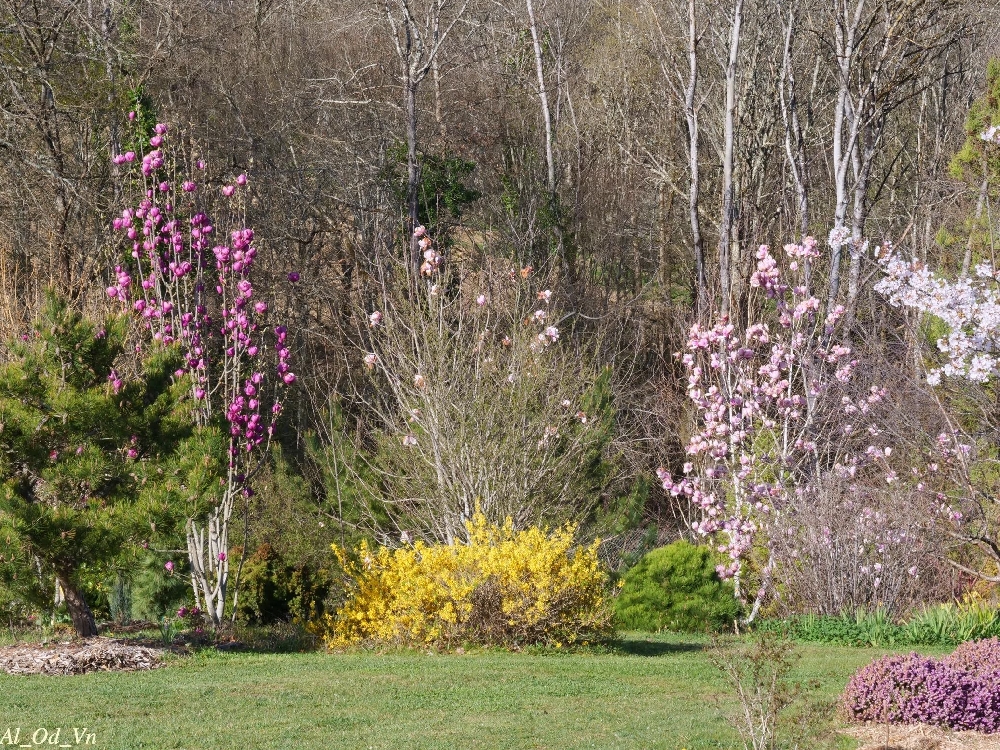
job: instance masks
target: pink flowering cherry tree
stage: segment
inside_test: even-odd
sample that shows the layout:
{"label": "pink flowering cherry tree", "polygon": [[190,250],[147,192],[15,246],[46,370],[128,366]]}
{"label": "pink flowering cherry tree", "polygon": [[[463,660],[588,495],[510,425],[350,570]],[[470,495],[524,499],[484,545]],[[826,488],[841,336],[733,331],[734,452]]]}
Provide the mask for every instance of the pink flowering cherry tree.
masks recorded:
{"label": "pink flowering cherry tree", "polygon": [[[907,259],[894,247],[887,245],[879,249],[878,256],[885,275],[874,287],[893,305],[911,310],[921,318],[932,317],[944,325],[944,334],[935,342],[942,358],[926,372],[929,386],[939,386],[945,377],[980,384],[994,383],[1000,373],[1000,270],[985,260],[974,267],[974,273],[951,279],[934,272],[918,259]],[[936,491],[943,507],[957,502],[965,505],[965,512],[950,510],[951,516],[957,525],[952,536],[959,542],[978,551],[993,569],[1000,569],[1000,535],[996,523],[996,507],[991,487],[983,484],[984,473],[976,480],[976,460],[983,461],[987,456],[976,456],[974,441],[963,435],[956,421],[951,431],[938,436],[938,455],[932,459],[933,466],[946,470],[951,482]],[[952,559],[950,563],[963,571],[993,582],[1000,582],[1000,574],[979,568],[973,569]],[[1000,126],[992,126],[980,135],[990,149],[1000,155]]]}
{"label": "pink flowering cherry tree", "polygon": [[[937,340],[937,347],[944,355],[944,363],[928,372],[928,382],[932,385],[940,384],[942,376],[961,377],[976,383],[984,383],[996,377],[1000,370],[1000,270],[991,263],[982,262],[975,266],[974,275],[963,275],[953,281],[933,272],[919,259],[906,259],[888,243],[878,251],[878,258],[885,275],[874,288],[885,295],[892,305],[911,309],[921,315],[931,315],[945,323],[947,334]],[[1000,126],[992,126],[980,135],[991,156],[1000,156]]]}
{"label": "pink flowering cherry tree", "polygon": [[[194,175],[180,176],[174,154],[168,148],[169,126],[158,123],[144,153],[128,152],[114,156],[115,164],[131,168],[132,184],[138,188],[136,204],[124,209],[112,224],[126,246],[128,259],[114,268],[114,281],[106,290],[108,297],[131,310],[142,334],[137,350],[145,346],[176,346],[183,352],[183,365],[173,375],[189,382],[194,417],[201,426],[220,424],[228,433],[228,471],[220,479],[221,496],[203,519],[195,512],[187,519],[186,532],[195,603],[209,615],[215,626],[222,624],[230,573],[230,532],[237,501],[252,496],[252,478],[262,463],[288,386],[294,383],[286,326],[269,324],[269,306],[254,289],[253,274],[257,253],[253,231],[245,223],[245,194],[249,180],[244,173],[220,183],[209,178],[206,163],[196,160]],[[112,373],[112,388],[121,387],[121,375]]]}
{"label": "pink flowering cherry tree", "polygon": [[658,473],[666,492],[689,499],[700,517],[691,523],[693,534],[712,540],[727,560],[716,568],[721,577],[733,580],[737,597],[747,606],[747,621],[753,621],[770,589],[779,552],[778,535],[801,533],[796,511],[820,482],[856,483],[872,473],[889,485],[898,478],[889,463],[892,449],[873,418],[886,393],[879,386],[860,390],[853,381],[858,362],[851,348],[837,342],[843,310],[840,306],[823,314],[820,301],[806,286],[804,268],[818,256],[816,240],[807,237],[802,243],[785,245],[787,272],[783,273],[769,247],[761,246],[751,281],[760,318],[742,330],[724,316],[707,326],[693,325],[684,352],[678,353],[687,381],[687,393],[696,410],[696,426],[685,447],[688,458],[679,477],[661,468]]}

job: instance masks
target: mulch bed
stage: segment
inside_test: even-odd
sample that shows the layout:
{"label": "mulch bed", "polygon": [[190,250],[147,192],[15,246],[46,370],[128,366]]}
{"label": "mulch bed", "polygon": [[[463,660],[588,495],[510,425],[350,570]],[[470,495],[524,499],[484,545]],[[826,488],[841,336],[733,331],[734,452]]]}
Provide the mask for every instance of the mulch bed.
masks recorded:
{"label": "mulch bed", "polygon": [[0,671],[15,675],[35,674],[54,675],[71,675],[105,671],[137,671],[154,669],[162,664],[164,649],[111,638],[98,637],[93,639],[39,644],[20,644],[0,648]]}
{"label": "mulch bed", "polygon": [[987,734],[970,731],[953,731],[926,725],[913,725],[893,726],[887,727],[883,725],[867,725],[853,728],[844,732],[862,743],[858,750],[1000,750],[1000,734]]}

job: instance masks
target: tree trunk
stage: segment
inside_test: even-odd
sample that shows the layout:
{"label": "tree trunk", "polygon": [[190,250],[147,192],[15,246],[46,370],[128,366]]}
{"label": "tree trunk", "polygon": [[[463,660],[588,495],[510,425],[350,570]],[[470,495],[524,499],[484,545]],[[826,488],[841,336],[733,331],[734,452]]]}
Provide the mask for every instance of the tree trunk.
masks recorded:
{"label": "tree trunk", "polygon": [[722,210],[718,250],[719,254],[721,311],[724,316],[729,314],[732,290],[731,277],[731,255],[735,214],[734,177],[733,179],[735,126],[737,104],[736,97],[736,78],[743,10],[743,0],[735,0],[732,21],[728,63],[725,70],[726,80],[726,93],[724,131],[724,146],[722,196]]}
{"label": "tree trunk", "polygon": [[984,179],[981,184],[972,227],[970,231],[962,264],[961,277],[967,277],[970,270],[974,240],[975,235],[979,228],[982,219],[983,209],[986,200],[989,183],[988,179]]}
{"label": "tree trunk", "polygon": [[56,579],[63,591],[67,608],[77,635],[83,638],[95,637],[97,633],[96,623],[83,594],[71,581],[70,575],[61,572]]}
{"label": "tree trunk", "polygon": [[408,218],[410,237],[410,261],[414,280],[419,278],[421,262],[421,255],[418,240],[413,236],[413,232],[419,224],[419,166],[417,158],[417,113],[416,104],[417,84],[412,77],[407,77],[405,84],[405,94],[407,149],[407,198]]}
{"label": "tree trunk", "polygon": [[550,104],[544,76],[543,59],[543,52],[532,1],[526,0],[526,6],[532,40],[539,100],[543,117],[545,136],[545,148],[549,207],[556,234],[557,246],[557,253],[564,271],[569,271],[565,248],[556,179],[556,170],[554,158],[554,134]]}
{"label": "tree trunk", "polygon": [[[808,164],[805,152],[805,139],[798,111],[798,97],[792,57],[797,22],[794,4],[790,10],[787,23],[783,59],[783,77],[784,81],[779,90],[785,129],[785,146],[787,161],[796,189],[799,224],[799,242],[805,241],[809,231],[809,207]],[[806,288],[811,289],[812,260],[806,257],[803,266],[803,275]]]}
{"label": "tree trunk", "polygon": [[689,24],[688,45],[689,77],[685,95],[685,112],[688,130],[689,146],[689,215],[695,259],[694,295],[696,300],[696,314],[699,321],[704,323],[707,292],[703,241],[701,232],[699,210],[699,135],[698,108],[696,102],[696,93],[698,77],[697,58],[697,46],[698,40],[695,10],[695,0],[688,0],[688,20]]}

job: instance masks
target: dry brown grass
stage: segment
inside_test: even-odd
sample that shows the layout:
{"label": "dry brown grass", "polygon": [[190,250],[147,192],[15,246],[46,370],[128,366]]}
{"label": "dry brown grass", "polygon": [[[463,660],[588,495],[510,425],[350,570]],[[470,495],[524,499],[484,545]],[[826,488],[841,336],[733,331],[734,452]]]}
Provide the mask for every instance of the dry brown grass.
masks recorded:
{"label": "dry brown grass", "polygon": [[952,731],[922,724],[898,726],[872,725],[853,727],[843,733],[857,739],[862,743],[858,750],[1000,750],[1000,734],[987,734],[971,731]]}

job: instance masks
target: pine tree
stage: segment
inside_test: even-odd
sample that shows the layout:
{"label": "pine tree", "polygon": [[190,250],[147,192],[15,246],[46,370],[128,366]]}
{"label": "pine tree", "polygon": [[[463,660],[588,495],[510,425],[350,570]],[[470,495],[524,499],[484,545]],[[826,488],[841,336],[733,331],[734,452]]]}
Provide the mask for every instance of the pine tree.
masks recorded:
{"label": "pine tree", "polygon": [[[962,274],[967,276],[974,261],[975,252],[980,252],[983,248],[992,249],[995,243],[991,204],[996,201],[1000,187],[1000,149],[987,144],[981,135],[992,126],[1000,125],[1000,58],[992,58],[988,64],[986,75],[986,90],[983,96],[972,103],[965,123],[966,139],[962,147],[951,161],[949,168],[952,176],[969,184],[977,196],[975,208],[964,229],[966,240],[965,254],[962,263]],[[939,242],[946,243],[948,235],[944,231],[939,236]]]}
{"label": "pine tree", "polygon": [[[0,365],[0,547],[4,571],[53,578],[63,590],[67,608],[77,633],[84,637],[96,635],[95,620],[84,595],[83,578],[109,564],[129,546],[148,536],[151,525],[167,526],[177,513],[171,496],[187,486],[176,477],[192,475],[200,486],[192,497],[203,495],[209,463],[211,435],[195,433],[194,423],[185,412],[186,384],[173,376],[179,361],[175,351],[162,347],[142,363],[137,376],[124,380],[113,368],[125,350],[126,322],[112,318],[99,328],[50,293],[32,334],[9,343],[6,362]],[[166,468],[173,481],[160,481]]]}

